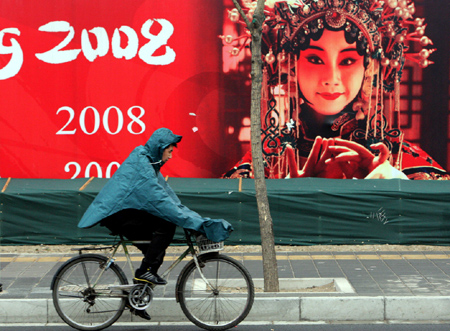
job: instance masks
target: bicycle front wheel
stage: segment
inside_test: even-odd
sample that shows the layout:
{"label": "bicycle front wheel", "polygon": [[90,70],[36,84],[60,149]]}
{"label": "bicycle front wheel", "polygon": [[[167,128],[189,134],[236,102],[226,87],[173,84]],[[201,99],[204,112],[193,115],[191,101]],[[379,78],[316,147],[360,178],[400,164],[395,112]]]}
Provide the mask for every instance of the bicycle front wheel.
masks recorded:
{"label": "bicycle front wheel", "polygon": [[66,323],[75,328],[81,330],[101,330],[113,324],[121,315],[124,309],[126,302],[126,295],[119,290],[115,290],[110,287],[128,284],[126,277],[121,269],[113,263],[107,268],[107,258],[103,256],[95,254],[85,254],[70,260],[57,271],[52,284],[53,296],[53,302],[56,310],[59,315]]}
{"label": "bicycle front wheel", "polygon": [[201,272],[198,269],[194,261],[190,261],[181,272],[179,282],[177,285],[177,295],[182,309],[187,318],[196,325],[207,330],[226,330],[239,324],[249,313],[253,304],[254,298],[254,286],[250,275],[243,265],[228,256],[216,254],[199,256],[199,261]]}

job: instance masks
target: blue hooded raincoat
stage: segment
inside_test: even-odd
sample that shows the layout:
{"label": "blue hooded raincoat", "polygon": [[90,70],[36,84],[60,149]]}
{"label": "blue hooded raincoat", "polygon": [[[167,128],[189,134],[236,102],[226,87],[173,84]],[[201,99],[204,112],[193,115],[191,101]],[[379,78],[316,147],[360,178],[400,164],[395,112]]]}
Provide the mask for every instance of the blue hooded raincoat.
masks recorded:
{"label": "blue hooded raincoat", "polygon": [[211,241],[218,242],[227,239],[233,229],[230,223],[222,219],[215,219],[205,218],[183,205],[175,193],[166,182],[160,171],[162,164],[162,156],[165,149],[172,144],[180,142],[182,136],[176,135],[166,128],[162,128],[155,131],[145,145],[136,147],[133,151],[102,189],[88,208],[77,226],[84,229],[95,225],[105,218],[125,209],[136,209],[145,211],[187,229],[195,230],[204,233]]}

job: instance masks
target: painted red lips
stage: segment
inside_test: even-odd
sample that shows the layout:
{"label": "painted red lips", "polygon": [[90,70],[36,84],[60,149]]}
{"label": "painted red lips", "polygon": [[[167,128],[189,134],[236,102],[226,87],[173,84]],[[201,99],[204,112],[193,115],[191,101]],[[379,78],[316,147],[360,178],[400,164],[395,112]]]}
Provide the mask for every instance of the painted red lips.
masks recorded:
{"label": "painted red lips", "polygon": [[344,94],[342,93],[329,93],[323,92],[325,93],[319,93],[320,96],[327,100],[334,100],[341,96],[342,95]]}

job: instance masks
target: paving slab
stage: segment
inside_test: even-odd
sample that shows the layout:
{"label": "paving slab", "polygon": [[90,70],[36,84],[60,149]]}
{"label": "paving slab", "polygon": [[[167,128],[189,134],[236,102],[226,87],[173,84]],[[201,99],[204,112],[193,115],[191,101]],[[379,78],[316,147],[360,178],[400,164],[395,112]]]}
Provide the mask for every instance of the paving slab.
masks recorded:
{"label": "paving slab", "polygon": [[[280,293],[257,293],[254,305],[247,321],[393,321],[450,321],[450,251],[431,252],[427,251],[381,251],[359,252],[355,251],[323,252],[304,252],[289,251],[277,253],[280,282],[294,283],[311,279],[313,286],[322,286],[324,280],[333,280],[335,287],[335,291],[321,292],[292,290]],[[0,254],[0,280],[3,290],[0,294],[0,323],[19,323],[25,320],[39,323],[56,322],[60,321],[54,309],[51,297],[50,285],[54,274],[62,264],[76,254]],[[154,302],[149,310],[153,321],[179,322],[187,320],[175,300],[175,289],[176,279],[186,262],[183,262],[168,275],[169,284],[164,287],[157,287],[154,292]],[[243,263],[255,280],[263,278],[262,258],[261,253],[244,252],[226,254]],[[133,271],[129,270],[124,256],[118,255],[117,263],[131,280]],[[167,255],[161,270],[166,269],[177,256],[171,253]],[[142,258],[140,254],[132,254],[133,268],[137,268]],[[123,315],[121,321],[140,321],[128,312]],[[27,316],[22,315],[25,310]]]}

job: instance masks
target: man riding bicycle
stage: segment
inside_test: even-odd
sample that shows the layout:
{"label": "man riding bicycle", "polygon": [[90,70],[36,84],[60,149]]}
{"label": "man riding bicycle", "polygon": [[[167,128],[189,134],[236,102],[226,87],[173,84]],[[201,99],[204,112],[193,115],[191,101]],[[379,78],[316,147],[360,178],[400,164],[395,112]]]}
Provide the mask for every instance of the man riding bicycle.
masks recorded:
{"label": "man riding bicycle", "polygon": [[[233,229],[231,225],[226,220],[205,218],[183,205],[175,193],[166,182],[160,171],[161,167],[171,158],[173,149],[181,141],[182,136],[176,135],[170,130],[166,128],[160,128],[154,132],[145,145],[136,147],[99,193],[87,210],[78,224],[79,228],[87,228],[99,223],[111,230],[113,235],[121,234],[130,240],[151,240],[151,244],[135,244],[144,255],[141,265],[135,272],[135,280],[139,282],[146,282],[159,285],[164,285],[168,282],[160,277],[157,272],[163,261],[166,250],[173,238],[177,225],[187,229],[198,231],[214,242],[219,242],[225,240]],[[136,315],[149,320],[150,316],[145,311],[135,310]]]}

